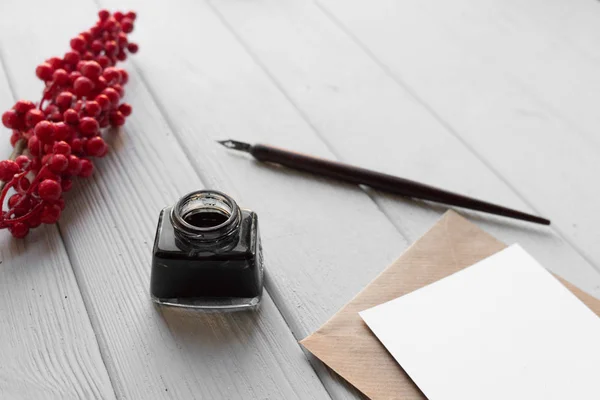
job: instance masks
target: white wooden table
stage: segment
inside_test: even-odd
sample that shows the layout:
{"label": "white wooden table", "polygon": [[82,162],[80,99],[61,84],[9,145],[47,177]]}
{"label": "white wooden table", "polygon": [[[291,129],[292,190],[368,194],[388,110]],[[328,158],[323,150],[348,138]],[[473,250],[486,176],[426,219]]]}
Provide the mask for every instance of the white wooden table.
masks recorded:
{"label": "white wooden table", "polygon": [[[297,343],[330,317],[437,220],[446,208],[256,164],[244,156],[225,151],[214,140],[227,138],[278,145],[411,178],[548,217],[554,222],[550,229],[475,213],[462,213],[507,243],[519,242],[545,266],[594,295],[600,296],[600,193],[598,181],[600,157],[600,3],[593,0],[433,0],[95,0],[0,1],[0,110],[7,110],[17,98],[38,100],[42,86],[33,73],[37,63],[66,51],[70,37],[94,24],[98,8],[136,10],[139,16],[133,36],[142,49],[126,65],[131,77],[126,97],[135,111],[120,134],[112,137],[112,149],[92,178],[77,183],[59,225],[39,228],[24,241],[12,240],[7,232],[0,232],[0,399],[349,399],[359,395],[306,353]],[[207,315],[155,308],[148,296],[151,249],[159,210],[187,192],[199,188],[220,188],[259,214],[268,272],[264,302],[258,313]],[[5,133],[0,151],[9,155],[9,133]]]}

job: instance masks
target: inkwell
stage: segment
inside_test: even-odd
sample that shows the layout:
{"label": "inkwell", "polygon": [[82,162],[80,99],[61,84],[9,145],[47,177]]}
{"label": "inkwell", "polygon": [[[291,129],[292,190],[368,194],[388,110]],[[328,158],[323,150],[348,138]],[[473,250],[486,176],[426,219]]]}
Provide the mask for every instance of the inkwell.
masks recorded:
{"label": "inkwell", "polygon": [[256,308],[260,303],[263,287],[263,259],[256,212],[240,208],[231,197],[221,192],[210,190],[200,190],[188,194],[179,199],[175,205],[163,209],[160,214],[153,251],[150,295],[157,304],[194,308],[210,311],[232,311]]}

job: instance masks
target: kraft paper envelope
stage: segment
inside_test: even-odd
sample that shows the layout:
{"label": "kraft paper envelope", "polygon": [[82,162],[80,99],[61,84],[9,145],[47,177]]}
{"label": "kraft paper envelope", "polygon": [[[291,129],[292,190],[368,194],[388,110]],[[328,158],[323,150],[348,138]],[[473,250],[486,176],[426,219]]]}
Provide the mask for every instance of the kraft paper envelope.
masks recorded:
{"label": "kraft paper envelope", "polygon": [[[487,257],[507,246],[454,212],[449,210],[435,226],[415,243],[400,257],[327,322],[313,334],[301,341],[303,346],[368,397],[374,400],[393,399],[411,400],[416,399],[422,400],[426,398],[360,318],[359,312],[391,300],[446,277]],[[593,311],[600,316],[600,300],[594,298],[561,279],[561,282]],[[535,295],[534,287],[531,295]]]}

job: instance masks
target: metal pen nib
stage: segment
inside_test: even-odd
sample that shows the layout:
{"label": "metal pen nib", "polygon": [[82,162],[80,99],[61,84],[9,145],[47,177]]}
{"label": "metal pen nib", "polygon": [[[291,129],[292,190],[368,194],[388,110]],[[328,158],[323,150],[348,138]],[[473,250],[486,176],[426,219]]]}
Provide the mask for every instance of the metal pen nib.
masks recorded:
{"label": "metal pen nib", "polygon": [[251,147],[252,147],[250,144],[242,142],[232,140],[228,139],[230,140],[217,141],[217,142],[230,149],[247,152],[250,152]]}

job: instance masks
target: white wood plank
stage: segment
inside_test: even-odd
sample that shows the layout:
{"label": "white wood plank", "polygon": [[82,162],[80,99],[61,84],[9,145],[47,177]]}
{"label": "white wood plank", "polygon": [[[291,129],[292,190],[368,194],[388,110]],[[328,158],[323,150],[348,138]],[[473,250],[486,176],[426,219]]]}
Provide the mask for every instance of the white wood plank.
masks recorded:
{"label": "white wood plank", "polygon": [[[520,198],[474,155],[403,88],[399,85],[313,3],[300,0],[264,0],[256,2],[210,0],[214,8],[265,68],[267,72],[286,93],[338,156],[345,161],[421,181],[523,210],[532,211]],[[575,250],[547,228],[469,212],[487,230],[508,242],[520,242],[549,268],[594,293],[600,294],[600,276]],[[379,195],[377,201],[402,233],[412,241],[421,235],[445,208],[404,201],[395,196]]]}
{"label": "white wood plank", "polygon": [[[98,173],[88,180],[77,183],[60,224],[68,251],[79,279],[84,297],[118,397],[137,399],[198,399],[329,398],[282,317],[266,292],[260,312],[225,315],[204,315],[154,308],[148,294],[151,250],[159,209],[176,201],[180,195],[203,186],[145,88],[130,64],[130,79],[127,98],[134,106],[134,113],[123,131],[112,136],[113,150],[99,164]],[[19,42],[3,41],[9,67],[32,65],[50,51],[57,51],[70,37],[93,21],[96,8],[90,1],[69,5],[65,0],[49,4],[38,4],[36,17],[27,13],[26,3],[12,2],[1,17],[0,36],[19,36]],[[15,88],[20,95],[33,91],[30,77],[15,70]],[[58,27],[49,16],[69,8],[69,19]],[[151,47],[152,38],[140,31],[137,38]],[[178,115],[185,123],[194,118],[193,113],[186,117]],[[25,17],[34,30],[23,27]],[[169,80],[162,80],[162,85],[169,85]],[[148,18],[147,30],[153,25]]]}
{"label": "white wood plank", "polygon": [[[0,399],[71,399],[80,398],[113,399],[114,393],[64,245],[55,226],[45,226],[35,230],[24,240],[13,239],[9,232],[3,229],[0,235]],[[13,106],[14,102],[2,63],[0,61],[0,114]],[[2,139],[0,143],[0,153],[3,160],[13,151],[9,141],[10,133],[2,126]],[[29,79],[33,81],[33,68],[27,68]]]}
{"label": "white wood plank", "polygon": [[[599,95],[595,55],[589,56],[590,46],[585,49],[568,43],[599,28],[600,9],[587,0],[576,0],[565,4],[538,2],[525,6],[518,2],[489,1],[485,2],[463,1],[458,3],[380,0],[367,3],[356,1],[322,0],[323,8],[377,58],[399,83],[407,88],[426,104],[471,148],[539,212],[552,219],[557,230],[598,268],[600,264],[600,248],[596,245],[600,232],[600,219],[593,199],[599,198],[598,186],[593,184],[600,162],[597,143],[598,118],[593,110]],[[564,32],[573,32],[562,38],[562,20],[570,21]]]}
{"label": "white wood plank", "polygon": [[[393,81],[353,42],[310,3],[298,1],[265,1],[256,2],[211,2],[219,14],[294,104],[342,159],[382,170],[415,178],[526,210],[528,206],[408,94]],[[333,156],[314,143],[315,133],[301,130],[304,139],[298,139],[290,129],[274,130],[273,114],[280,118],[283,113],[271,86],[263,82],[257,87],[256,69],[249,66],[246,57],[232,54],[240,51],[238,46],[223,43],[228,35],[207,16],[211,10],[199,1],[179,9],[166,10],[155,4],[141,9],[152,18],[161,15],[181,22],[182,27],[170,37],[167,26],[156,30],[153,49],[147,50],[138,64],[150,83],[170,69],[176,69],[170,87],[158,86],[154,89],[163,105],[171,113],[192,114],[198,104],[207,104],[230,117],[215,127],[206,124],[206,115],[200,115],[191,125],[174,120],[173,125],[181,127],[181,136],[193,154],[203,154],[198,166],[206,175],[231,180],[242,198],[256,197],[251,186],[268,178],[252,175],[253,181],[248,184],[249,170],[236,177],[245,160],[226,171],[229,161],[211,149],[211,143],[198,134],[205,131],[212,138],[223,138],[230,134],[237,139],[262,140],[319,154]],[[374,262],[375,254],[370,250],[363,261],[314,267],[314,283],[305,282],[305,271],[290,270],[274,276],[272,284],[276,302],[284,309],[290,323],[301,337],[314,329],[337,310],[340,302],[330,297],[332,291],[338,297],[349,298],[368,282],[346,273],[348,269],[379,271],[384,265]],[[508,242],[519,241],[551,269],[591,292],[600,294],[598,273],[567,244],[549,230],[489,217],[473,216],[488,230]],[[396,197],[379,196],[377,200],[402,233],[413,241],[438,218],[443,209],[401,200]],[[185,51],[171,44],[176,36],[193,38],[199,55],[177,54]],[[270,198],[262,201],[271,209],[282,206],[270,200],[279,194],[268,187],[260,190]],[[210,79],[216,75],[222,80],[218,95],[228,99],[214,98]],[[343,396],[342,390],[324,377],[325,384],[335,396]],[[328,290],[320,285],[323,276],[334,277],[334,282],[327,278]],[[312,308],[315,298],[323,303],[317,313]],[[251,87],[234,87],[242,80],[251,83]],[[224,58],[231,66],[216,68]],[[403,245],[391,244],[398,255]],[[174,104],[183,97],[189,106]],[[334,215],[322,217],[340,224]],[[328,249],[337,245],[325,237]],[[256,107],[249,100],[258,92]],[[156,61],[164,53],[169,62]],[[285,118],[292,122],[298,119],[285,113]],[[387,241],[380,244],[380,251],[386,251]],[[171,65],[186,64],[181,70]],[[276,189],[287,183],[277,181]],[[296,292],[305,297],[296,299]],[[311,252],[324,251],[315,247]]]}

